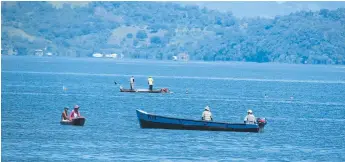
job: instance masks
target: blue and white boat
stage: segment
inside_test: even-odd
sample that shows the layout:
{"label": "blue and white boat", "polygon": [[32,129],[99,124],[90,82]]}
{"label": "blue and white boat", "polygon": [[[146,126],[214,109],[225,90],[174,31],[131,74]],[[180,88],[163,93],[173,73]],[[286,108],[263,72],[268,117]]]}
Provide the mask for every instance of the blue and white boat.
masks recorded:
{"label": "blue and white boat", "polygon": [[219,122],[199,120],[187,119],[183,119],[170,117],[166,117],[158,115],[150,114],[142,110],[136,110],[137,115],[140,125],[141,128],[155,128],[166,129],[189,130],[193,130],[216,131],[225,131],[248,132],[259,132],[263,129],[266,124],[266,122],[265,118],[257,118],[257,122],[255,124],[235,123],[231,123]]}

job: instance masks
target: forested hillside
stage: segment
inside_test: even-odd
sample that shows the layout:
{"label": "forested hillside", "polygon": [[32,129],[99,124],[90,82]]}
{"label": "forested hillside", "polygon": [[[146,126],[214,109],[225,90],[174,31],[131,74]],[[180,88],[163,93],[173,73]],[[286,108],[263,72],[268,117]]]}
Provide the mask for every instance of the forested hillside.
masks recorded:
{"label": "forested hillside", "polygon": [[50,2],[2,2],[2,51],[15,51],[20,55],[32,55],[36,49],[42,49],[59,56],[85,57],[97,52],[104,53],[122,53],[127,58],[160,59],[170,59],[174,55],[187,52],[192,60],[219,61],[242,61],[328,64],[345,64],[345,9],[329,10],[325,9],[315,12],[299,12],[284,16],[278,16],[273,19],[257,18],[250,18],[240,19],[235,17],[230,13],[219,12],[195,6],[182,6],[178,4],[167,2],[91,2],[80,5],[66,3],[58,6]]}

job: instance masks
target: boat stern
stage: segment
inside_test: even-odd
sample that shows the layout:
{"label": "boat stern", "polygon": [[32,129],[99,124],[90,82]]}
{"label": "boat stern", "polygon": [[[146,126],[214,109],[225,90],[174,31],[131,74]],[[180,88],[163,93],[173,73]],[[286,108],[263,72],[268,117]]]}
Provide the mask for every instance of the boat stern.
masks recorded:
{"label": "boat stern", "polygon": [[256,120],[258,125],[260,129],[263,128],[264,128],[264,127],[267,123],[267,122],[266,118],[257,118]]}

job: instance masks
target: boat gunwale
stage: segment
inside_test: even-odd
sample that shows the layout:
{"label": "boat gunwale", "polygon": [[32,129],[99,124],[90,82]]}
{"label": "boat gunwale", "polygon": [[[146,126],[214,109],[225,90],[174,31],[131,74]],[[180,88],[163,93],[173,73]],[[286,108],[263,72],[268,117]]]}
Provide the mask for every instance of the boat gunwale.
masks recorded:
{"label": "boat gunwale", "polygon": [[[151,114],[139,109],[137,109],[137,113],[138,112],[141,114],[149,115],[153,116],[157,116],[158,117],[171,119],[182,120],[188,121],[201,122],[213,123],[222,124],[237,125],[255,125],[259,126],[258,124],[254,124],[238,123],[231,123],[223,122],[207,121],[203,120],[187,119],[177,118],[169,117],[158,115]],[[152,121],[150,120],[145,120],[147,121]],[[144,120],[146,119],[142,119]],[[143,112],[145,113],[142,113]]]}
{"label": "boat gunwale", "polygon": [[[62,121],[61,119],[60,124],[63,125],[67,125],[80,126],[84,126],[86,119],[85,117],[77,117],[79,118],[75,118],[70,121]],[[82,120],[82,121],[80,124],[79,121]]]}
{"label": "boat gunwale", "polygon": [[120,87],[120,92],[141,92],[156,93],[165,93],[160,89],[151,90],[147,89],[127,89],[123,88],[121,89]]}

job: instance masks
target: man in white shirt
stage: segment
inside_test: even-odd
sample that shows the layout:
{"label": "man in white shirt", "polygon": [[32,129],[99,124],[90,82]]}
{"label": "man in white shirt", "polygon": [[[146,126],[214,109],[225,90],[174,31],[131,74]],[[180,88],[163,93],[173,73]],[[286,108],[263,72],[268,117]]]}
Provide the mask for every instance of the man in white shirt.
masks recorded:
{"label": "man in white shirt", "polygon": [[154,81],[152,77],[150,76],[149,75],[148,82],[149,86],[149,90],[152,91],[153,89],[153,83]]}
{"label": "man in white shirt", "polygon": [[134,88],[134,79],[133,75],[130,79],[130,89],[133,90]]}
{"label": "man in white shirt", "polygon": [[254,115],[253,114],[252,110],[248,110],[247,112],[248,114],[244,119],[244,123],[249,124],[255,124],[256,123],[256,119]]}
{"label": "man in white shirt", "polygon": [[209,106],[206,106],[205,109],[202,114],[202,120],[208,121],[212,121],[213,120],[212,117],[212,112],[211,114]]}

